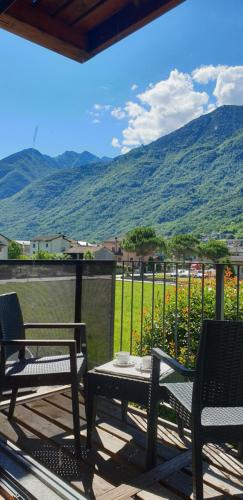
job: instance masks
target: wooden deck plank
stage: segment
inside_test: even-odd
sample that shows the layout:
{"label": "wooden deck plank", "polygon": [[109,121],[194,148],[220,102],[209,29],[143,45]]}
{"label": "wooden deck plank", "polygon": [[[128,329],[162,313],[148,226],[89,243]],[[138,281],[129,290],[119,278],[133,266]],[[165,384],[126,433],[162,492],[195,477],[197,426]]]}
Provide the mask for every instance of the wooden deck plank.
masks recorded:
{"label": "wooden deck plank", "polygon": [[[123,441],[119,439],[114,443],[113,437],[107,432],[100,435],[96,432],[94,438],[96,435],[96,445],[98,445],[98,450],[94,445],[93,450],[87,454],[86,463],[93,466],[95,464],[101,474],[107,477],[112,477],[113,485],[125,478],[132,478],[138,474],[138,469],[132,466],[128,467],[127,464],[117,463],[117,460],[113,458],[124,445]],[[54,424],[53,418],[56,417],[59,424],[69,434],[73,432],[73,428],[72,415],[66,411],[56,407],[45,401],[45,405],[44,407],[36,402],[30,403],[26,406],[35,411],[39,416],[48,418]],[[86,427],[81,430],[81,434],[84,438],[86,436]],[[99,447],[107,453],[102,452],[99,448]],[[100,445],[102,439],[102,447]]]}
{"label": "wooden deck plank", "polygon": [[[93,439],[99,449],[107,450],[111,456],[115,459],[131,465],[131,466],[135,466],[142,470],[144,466],[144,456],[139,451],[136,447],[127,443],[119,437],[113,435],[97,426],[94,432]],[[71,414],[66,411],[59,408],[58,410],[59,414],[59,423],[70,432],[72,432],[73,427]],[[44,417],[46,413],[45,407],[37,404],[37,401],[32,403],[28,403],[27,407],[32,409],[37,412],[40,416]],[[81,434],[84,438],[86,435],[86,429],[82,429]],[[50,403],[46,403],[49,410],[50,406]]]}
{"label": "wooden deck plank", "polygon": [[[61,452],[60,456],[61,462],[59,472],[59,474],[64,470],[68,469],[68,473],[72,477],[73,475],[78,477],[78,479],[71,480],[71,484],[80,491],[85,494],[90,494],[92,490],[96,497],[109,490],[114,486],[96,473],[93,468],[83,462],[82,463],[78,470],[72,453],[73,451],[73,436],[66,432],[58,426],[49,422],[49,421],[33,412],[29,409],[19,405],[15,410],[14,421],[17,421],[21,425],[37,435],[41,439],[47,440],[58,447]],[[52,459],[57,468],[57,453]],[[54,445],[52,450],[55,450]]]}
{"label": "wooden deck plank", "polygon": [[[175,424],[159,419],[158,458],[162,461],[157,468],[161,475],[153,475],[152,471],[142,474],[144,464],[146,440],[146,413],[142,410],[129,408],[127,425],[122,424],[120,407],[118,403],[99,398],[97,423],[91,452],[83,456],[83,462],[76,475],[69,474],[68,479],[73,487],[89,498],[104,500],[136,498],[143,500],[168,499],[168,500],[189,499],[192,494],[192,476],[191,467],[182,461],[190,459],[190,450],[185,451],[185,446],[190,445],[190,432],[186,431],[186,442],[180,441]],[[5,412],[0,413],[0,434],[52,469],[59,457],[61,474],[66,466],[72,468],[75,461],[73,457],[73,436],[72,407],[69,389],[62,394],[46,395],[40,399],[26,400],[15,408],[15,418],[9,423]],[[230,452],[226,447],[208,444],[204,448],[204,455],[209,463],[204,461],[204,499],[236,498],[243,499],[243,466]],[[80,398],[80,416],[82,444],[85,448],[86,426],[85,414],[82,395]]]}
{"label": "wooden deck plank", "polygon": [[240,477],[243,481],[243,464],[234,457],[228,453],[223,447],[218,445],[209,444],[204,447],[204,454],[211,462],[216,464],[219,467],[238,477]]}
{"label": "wooden deck plank", "polygon": [[204,483],[215,488],[220,491],[225,495],[232,496],[235,498],[243,499],[243,484],[237,484],[232,480],[220,471],[205,464],[204,465],[204,473],[203,477]]}
{"label": "wooden deck plank", "polygon": [[[164,480],[163,480],[162,484],[169,488],[173,492],[174,490],[175,494],[183,495],[183,498],[190,499],[192,498],[192,477],[188,474],[181,472],[176,472]],[[204,500],[209,499],[215,499],[219,500],[229,498],[218,491],[210,486],[209,486],[204,483],[204,497],[203,495]]]}
{"label": "wooden deck plank", "polygon": [[[98,414],[98,418],[96,422],[96,426],[107,431],[111,434],[121,438],[127,442],[131,442],[145,450],[146,446],[146,435],[139,429],[133,425],[130,425],[130,423],[124,425],[121,420],[121,415],[120,408],[117,414],[116,413],[117,418],[114,418],[113,411],[112,407],[112,416],[106,412],[103,412],[103,402],[106,400],[101,400],[100,403],[97,414]],[[159,457],[163,460],[168,460],[174,457],[177,452],[177,450],[166,447],[164,442],[162,447],[159,443],[158,446],[158,453]],[[60,395],[52,399],[52,402],[48,399],[53,405],[53,403],[57,404],[59,408],[65,409],[71,412],[71,402],[67,405],[65,397]],[[105,411],[108,408],[105,405]]]}
{"label": "wooden deck plank", "polygon": [[[179,437],[176,433],[176,426],[172,424],[171,429],[166,429],[165,426],[161,429],[161,433],[163,437],[167,436],[168,441],[176,446],[182,447],[185,446],[182,442]],[[133,412],[136,414],[129,414],[130,419],[131,417],[131,422],[136,422],[140,429],[146,430],[146,420],[142,410]],[[229,480],[225,479],[225,482],[220,483],[220,487],[223,492],[228,493],[228,487],[226,483]],[[112,432],[112,425],[103,422],[103,426],[109,431]],[[211,476],[212,478],[212,483],[217,486],[217,481],[216,483],[211,475],[204,477],[210,479],[205,482],[210,482]],[[120,417],[120,410],[118,405],[116,413],[117,421]],[[233,494],[237,494],[237,495],[241,493],[240,489],[232,489]],[[190,442],[190,438],[187,438],[187,442]],[[102,425],[101,421],[97,425]],[[122,438],[127,437],[125,434]],[[106,409],[108,411],[108,405]],[[132,428],[131,424],[129,428]],[[110,421],[110,416],[109,419]]]}
{"label": "wooden deck plank", "polygon": [[159,465],[153,469],[143,474],[136,479],[133,485],[122,484],[122,485],[106,494],[107,496],[100,497],[99,500],[124,500],[136,494],[147,487],[171,474],[176,470],[183,468],[191,459],[191,454],[189,450],[187,450],[169,461]]}
{"label": "wooden deck plank", "polygon": [[160,500],[181,500],[182,498],[183,497],[177,495],[173,492],[169,491],[168,489],[163,486],[158,484],[159,485],[155,486],[154,485],[150,487],[145,490],[139,492],[136,496],[136,498],[143,500],[158,500],[158,496]]}

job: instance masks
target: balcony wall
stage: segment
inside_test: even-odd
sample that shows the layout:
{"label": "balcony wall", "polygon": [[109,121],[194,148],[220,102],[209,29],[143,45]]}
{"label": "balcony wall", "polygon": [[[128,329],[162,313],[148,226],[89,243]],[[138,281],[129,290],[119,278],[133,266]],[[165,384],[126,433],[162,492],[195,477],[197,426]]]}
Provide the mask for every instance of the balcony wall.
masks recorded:
{"label": "balcony wall", "polygon": [[[23,313],[24,322],[65,322],[84,321],[87,325],[89,360],[90,366],[103,363],[111,358],[113,352],[114,334],[114,302],[115,266],[113,262],[77,261],[19,261],[9,260],[0,262],[0,293],[17,292]],[[28,332],[28,336],[35,338],[55,337],[59,338],[70,337],[70,331],[60,330],[47,331],[42,329]]]}

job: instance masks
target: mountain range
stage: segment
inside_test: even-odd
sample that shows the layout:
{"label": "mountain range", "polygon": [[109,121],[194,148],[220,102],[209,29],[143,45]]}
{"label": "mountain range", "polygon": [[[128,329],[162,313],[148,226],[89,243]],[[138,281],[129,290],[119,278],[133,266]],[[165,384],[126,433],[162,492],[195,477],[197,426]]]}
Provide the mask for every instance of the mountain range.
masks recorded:
{"label": "mountain range", "polygon": [[155,227],[159,233],[167,235],[185,232],[191,232],[208,234],[213,231],[227,231],[243,237],[242,197],[243,193],[243,106],[223,106],[210,113],[203,115],[177,130],[146,146],[142,146],[113,159],[106,158],[100,159],[88,152],[79,153],[67,152],[54,158],[42,154],[34,149],[23,150],[0,161],[0,232],[11,238],[23,239],[39,234],[61,232],[78,239],[95,239],[100,240],[125,234],[129,229],[141,225],[150,225]]}

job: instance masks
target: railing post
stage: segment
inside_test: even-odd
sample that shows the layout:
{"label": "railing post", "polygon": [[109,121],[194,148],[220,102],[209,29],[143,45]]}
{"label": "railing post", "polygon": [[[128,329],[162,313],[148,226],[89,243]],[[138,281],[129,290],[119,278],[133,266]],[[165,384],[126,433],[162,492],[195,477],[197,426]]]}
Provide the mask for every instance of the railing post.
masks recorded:
{"label": "railing post", "polygon": [[216,264],[216,309],[215,313],[216,317],[216,320],[223,320],[224,318],[224,264]]}
{"label": "railing post", "polygon": [[[75,322],[79,323],[81,322],[82,314],[82,275],[83,267],[82,261],[77,260],[76,265],[76,273],[75,294],[75,309],[74,314],[75,318]],[[81,348],[80,341],[79,328],[78,326],[75,330],[75,337],[77,344],[77,349],[79,353]]]}

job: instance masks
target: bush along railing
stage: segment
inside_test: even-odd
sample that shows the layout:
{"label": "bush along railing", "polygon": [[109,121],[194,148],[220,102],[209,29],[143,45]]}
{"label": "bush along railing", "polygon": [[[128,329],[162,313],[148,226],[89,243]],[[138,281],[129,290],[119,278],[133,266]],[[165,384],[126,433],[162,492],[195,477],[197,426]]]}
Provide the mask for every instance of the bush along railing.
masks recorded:
{"label": "bush along railing", "polygon": [[236,319],[243,320],[243,266],[230,266],[226,264],[156,262],[143,263],[138,262],[124,262],[121,266],[117,266],[115,319],[115,350],[128,350],[132,353],[140,355],[148,354],[153,346],[160,346],[170,354],[189,366],[193,366],[198,345],[202,320],[206,318],[227,319],[232,320]]}

